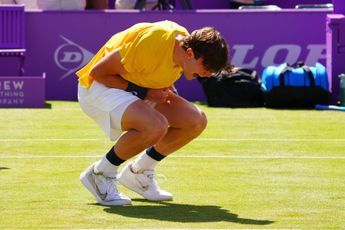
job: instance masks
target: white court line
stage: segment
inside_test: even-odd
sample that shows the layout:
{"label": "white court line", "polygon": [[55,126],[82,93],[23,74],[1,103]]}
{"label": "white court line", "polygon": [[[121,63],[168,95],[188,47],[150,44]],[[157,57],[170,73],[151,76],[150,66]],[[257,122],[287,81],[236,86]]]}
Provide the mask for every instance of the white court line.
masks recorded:
{"label": "white court line", "polygon": [[[224,228],[203,228],[150,228],[152,229],[146,228],[134,228],[137,230],[158,230],[156,229],[163,230],[224,230]],[[266,229],[275,230],[300,230],[302,229],[296,228],[268,228]],[[262,228],[231,228],[231,230],[262,230]],[[105,229],[88,228],[86,229],[74,229],[77,230],[103,230]],[[106,228],[109,230],[133,230],[133,228],[129,229],[117,229],[119,228],[114,229],[110,229]]]}
{"label": "white court line", "polygon": [[1,140],[0,138],[0,142],[33,142],[50,141],[98,141],[105,140],[107,139],[97,138],[2,138]]}
{"label": "white court line", "polygon": [[333,139],[329,138],[319,139],[315,139],[309,138],[311,139],[305,138],[197,138],[196,141],[269,141],[288,142],[340,142],[345,141],[345,138],[335,138]]}
{"label": "white court line", "polygon": [[[273,142],[344,142],[345,138],[326,138],[322,139],[294,138],[285,138],[287,139],[281,138],[198,138],[193,141],[263,141],[268,142],[266,141]],[[52,141],[107,141],[107,139],[105,138],[0,138],[0,142],[31,142]]]}
{"label": "white court line", "polygon": [[[200,159],[205,158],[230,159],[338,159],[336,160],[345,159],[345,156],[245,156],[235,155],[231,156],[213,155],[190,155],[186,156],[171,156],[168,158],[189,158]],[[103,156],[101,155],[80,156],[74,155],[75,156],[70,155],[70,156],[66,155],[66,156],[53,155],[49,156],[39,155],[21,155],[17,156],[0,156],[0,159],[46,159],[44,158],[52,159],[50,158],[56,159],[85,158],[100,158]]]}

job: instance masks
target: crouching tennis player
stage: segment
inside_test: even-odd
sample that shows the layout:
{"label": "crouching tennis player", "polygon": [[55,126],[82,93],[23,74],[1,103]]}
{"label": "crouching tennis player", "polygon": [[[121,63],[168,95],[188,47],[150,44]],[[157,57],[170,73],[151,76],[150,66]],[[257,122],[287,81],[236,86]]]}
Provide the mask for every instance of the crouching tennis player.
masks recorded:
{"label": "crouching tennis player", "polygon": [[[140,23],[114,35],[97,53],[90,62],[76,73],[79,79],[78,97],[82,110],[97,123],[111,140],[116,141],[115,145],[107,152],[103,158],[94,163],[81,174],[80,179],[82,183],[94,196],[99,204],[108,206],[125,205],[131,204],[131,199],[118,191],[116,181],[150,201],[158,201],[173,200],[173,195],[158,186],[154,177],[154,171],[157,164],[170,154],[181,148],[195,138],[205,129],[207,122],[205,114],[194,105],[175,93],[174,83],[180,76],[182,72],[188,81],[198,77],[211,77],[213,73],[221,70],[228,64],[228,48],[224,39],[218,31],[211,27],[205,27],[189,33],[185,28],[171,21],[161,21],[153,23]],[[125,161],[141,153],[134,161],[129,163],[118,173],[119,166]]]}

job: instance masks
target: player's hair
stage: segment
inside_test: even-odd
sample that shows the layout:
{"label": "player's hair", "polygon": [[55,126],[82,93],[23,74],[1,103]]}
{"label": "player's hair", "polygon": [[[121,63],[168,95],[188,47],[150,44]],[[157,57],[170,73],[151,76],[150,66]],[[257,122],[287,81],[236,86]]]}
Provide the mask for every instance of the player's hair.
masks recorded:
{"label": "player's hair", "polygon": [[185,49],[190,48],[193,50],[196,59],[202,58],[204,67],[208,70],[214,72],[218,72],[225,68],[229,64],[228,57],[228,48],[227,44],[225,40],[222,36],[215,28],[211,27],[205,27],[194,31],[188,36],[184,37],[182,41],[182,45]]}

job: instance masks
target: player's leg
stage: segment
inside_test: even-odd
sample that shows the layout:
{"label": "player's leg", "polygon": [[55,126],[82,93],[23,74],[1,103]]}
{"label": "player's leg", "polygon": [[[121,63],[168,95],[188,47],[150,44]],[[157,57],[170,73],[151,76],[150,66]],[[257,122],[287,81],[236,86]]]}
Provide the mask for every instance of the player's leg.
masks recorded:
{"label": "player's leg", "polygon": [[[107,134],[110,134],[109,130],[122,129],[128,131],[119,138],[115,146],[99,161],[90,166],[86,171],[82,173],[80,178],[85,187],[94,195],[99,203],[103,205],[123,205],[130,204],[130,199],[118,192],[115,182],[118,168],[124,161],[137,154],[149,146],[158,141],[166,134],[168,125],[167,120],[158,112],[148,105],[131,94],[127,92],[116,90],[111,90],[112,97],[102,99],[103,101],[96,105],[87,103],[84,101],[80,101],[83,110],[98,123]],[[103,111],[99,108],[105,100],[116,101],[117,104],[112,111]],[[110,95],[109,91],[103,95]],[[107,108],[109,106],[102,106]]]}
{"label": "player's leg", "polygon": [[172,199],[172,194],[159,188],[154,178],[154,168],[164,157],[182,147],[200,134],[205,129],[207,122],[205,114],[195,106],[181,97],[174,95],[170,95],[167,103],[157,105],[155,109],[165,116],[169,123],[169,127],[166,135],[140,155],[134,162],[127,165],[119,175],[119,180],[122,184],[141,195],[146,199],[156,201]]}
{"label": "player's leg", "polygon": [[170,103],[159,104],[156,108],[159,112],[165,116],[169,124],[169,128],[167,134],[158,142],[154,146],[157,152],[161,153],[162,155],[166,156],[174,152],[182,147],[194,139],[201,134],[206,127],[207,123],[207,119],[205,113],[193,104],[181,97],[173,94],[169,96]]}
{"label": "player's leg", "polygon": [[114,147],[116,152],[120,158],[126,160],[136,155],[148,147],[156,143],[165,136],[168,129],[168,121],[162,114],[157,111],[150,105],[142,100],[138,100],[128,107],[124,113],[122,117],[121,125],[123,130],[127,132],[120,137],[117,141]]}

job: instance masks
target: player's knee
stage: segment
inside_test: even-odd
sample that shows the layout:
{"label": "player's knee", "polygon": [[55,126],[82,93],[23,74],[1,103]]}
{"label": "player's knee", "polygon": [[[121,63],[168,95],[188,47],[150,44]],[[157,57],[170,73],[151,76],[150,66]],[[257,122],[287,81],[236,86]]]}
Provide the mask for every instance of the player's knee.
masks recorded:
{"label": "player's knee", "polygon": [[198,135],[206,128],[207,124],[207,118],[204,112],[200,111],[200,112],[193,114],[191,121],[190,119],[190,124],[188,128],[193,134],[197,136]]}
{"label": "player's knee", "polygon": [[146,127],[145,134],[145,138],[150,144],[154,144],[158,142],[161,138],[165,136],[168,130],[168,126],[169,127],[167,119],[163,116],[159,116],[152,120]]}

